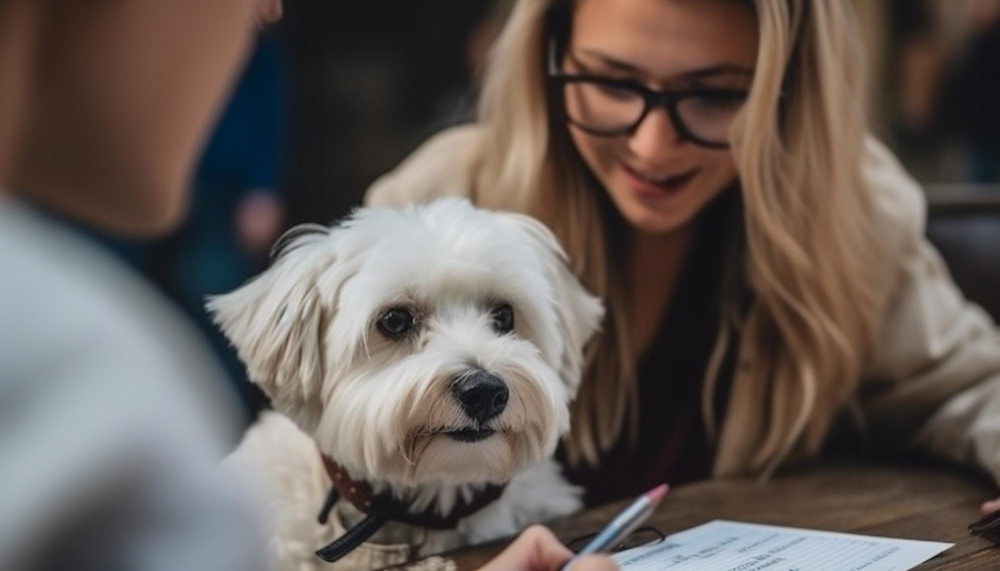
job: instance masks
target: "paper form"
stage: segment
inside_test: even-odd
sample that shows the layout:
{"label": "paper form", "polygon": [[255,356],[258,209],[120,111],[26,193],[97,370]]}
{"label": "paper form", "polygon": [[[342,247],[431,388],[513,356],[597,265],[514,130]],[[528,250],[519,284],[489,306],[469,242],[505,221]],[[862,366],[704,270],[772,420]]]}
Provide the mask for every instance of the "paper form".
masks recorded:
{"label": "paper form", "polygon": [[664,541],[635,548],[615,554],[613,558],[622,569],[630,571],[656,571],[666,569],[673,571],[697,570],[702,571],[901,571],[912,568],[949,548],[954,544],[849,534],[718,520],[668,536]]}

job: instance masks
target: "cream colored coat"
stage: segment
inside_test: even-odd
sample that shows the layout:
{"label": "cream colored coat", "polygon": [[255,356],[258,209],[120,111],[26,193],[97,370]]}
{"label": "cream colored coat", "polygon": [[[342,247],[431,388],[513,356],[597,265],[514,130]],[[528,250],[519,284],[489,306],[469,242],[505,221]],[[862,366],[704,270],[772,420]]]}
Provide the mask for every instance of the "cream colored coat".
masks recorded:
{"label": "cream colored coat", "polygon": [[[901,447],[911,445],[963,463],[980,466],[1000,481],[1000,335],[990,317],[980,308],[966,301],[952,280],[940,256],[924,237],[926,206],[921,189],[881,144],[871,139],[866,144],[863,174],[874,195],[880,222],[901,265],[898,284],[882,316],[881,331],[875,353],[854,400],[872,437]],[[476,126],[463,126],[442,132],[428,141],[395,169],[374,182],[364,199],[367,206],[384,206],[424,202],[440,196],[469,196],[482,131]],[[760,425],[765,395],[741,379],[755,358],[747,349],[753,344],[743,335],[737,370],[719,440],[714,469],[715,476],[741,474],[750,463],[754,444],[746,427]]]}

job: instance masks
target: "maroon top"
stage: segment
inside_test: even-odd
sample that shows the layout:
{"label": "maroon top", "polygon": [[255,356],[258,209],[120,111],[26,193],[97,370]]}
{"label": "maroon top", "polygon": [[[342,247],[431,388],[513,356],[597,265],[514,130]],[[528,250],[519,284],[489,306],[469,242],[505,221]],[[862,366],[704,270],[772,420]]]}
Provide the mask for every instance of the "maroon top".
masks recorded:
{"label": "maroon top", "polygon": [[[693,245],[676,290],[652,343],[638,364],[638,403],[639,426],[638,439],[631,444],[624,430],[622,438],[602,457],[599,468],[584,466],[573,468],[566,466],[564,450],[557,455],[566,467],[566,476],[572,482],[585,488],[586,505],[596,505],[627,497],[634,497],[664,482],[674,486],[694,480],[707,478],[710,473],[714,451],[708,440],[701,412],[702,381],[718,332],[720,302],[726,251],[738,229],[739,196],[736,189],[730,189],[708,206],[699,220]],[[735,351],[729,350],[721,367],[716,400],[716,418],[721,417],[731,377]]]}

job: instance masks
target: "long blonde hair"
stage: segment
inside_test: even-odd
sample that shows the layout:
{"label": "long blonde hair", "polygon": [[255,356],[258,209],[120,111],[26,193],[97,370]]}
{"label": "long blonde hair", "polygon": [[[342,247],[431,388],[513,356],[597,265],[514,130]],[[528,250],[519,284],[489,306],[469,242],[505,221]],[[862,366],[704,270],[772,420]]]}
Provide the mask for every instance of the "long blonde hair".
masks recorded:
{"label": "long blonde hair", "polygon": [[[759,49],[751,92],[731,132],[732,153],[739,173],[745,231],[740,240],[739,277],[753,294],[753,303],[734,320],[724,321],[704,380],[703,407],[709,432],[714,434],[713,395],[721,361],[734,327],[747,341],[757,364],[745,381],[765,395],[766,409],[757,411],[755,454],[743,469],[766,473],[794,453],[816,453],[838,408],[852,392],[873,345],[885,294],[887,252],[879,247],[871,197],[860,178],[861,149],[865,135],[862,52],[849,3],[835,0],[754,0],[759,28]],[[559,26],[567,27],[573,3],[569,0],[518,0],[495,47],[484,80],[479,111],[485,134],[475,198],[483,206],[524,211],[544,221],[561,238],[577,275],[590,290],[606,299],[608,311],[603,333],[590,347],[588,371],[573,410],[573,425],[567,448],[571,461],[594,463],[622,434],[627,421],[635,429],[637,382],[626,320],[623,285],[614,243],[616,216],[573,151],[564,126],[554,115],[547,88],[545,58],[549,38]]]}

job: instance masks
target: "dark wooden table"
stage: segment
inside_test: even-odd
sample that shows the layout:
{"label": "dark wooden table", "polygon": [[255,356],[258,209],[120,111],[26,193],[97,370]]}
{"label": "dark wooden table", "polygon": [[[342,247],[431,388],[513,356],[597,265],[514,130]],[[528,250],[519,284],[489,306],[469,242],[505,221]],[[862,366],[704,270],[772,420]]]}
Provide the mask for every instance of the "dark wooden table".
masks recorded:
{"label": "dark wooden table", "polygon": [[[766,485],[743,481],[710,481],[673,489],[648,522],[668,534],[690,528],[715,519],[727,519],[853,533],[954,543],[954,546],[917,569],[1000,570],[1000,550],[987,540],[968,534],[967,525],[979,518],[978,504],[997,495],[996,488],[987,480],[945,468],[928,466],[899,466],[841,465],[815,468],[779,476]],[[567,540],[599,530],[627,501],[590,510],[550,525],[560,538]],[[501,550],[505,541],[466,549],[446,555],[455,562],[460,570],[477,568]]]}

